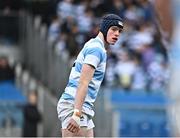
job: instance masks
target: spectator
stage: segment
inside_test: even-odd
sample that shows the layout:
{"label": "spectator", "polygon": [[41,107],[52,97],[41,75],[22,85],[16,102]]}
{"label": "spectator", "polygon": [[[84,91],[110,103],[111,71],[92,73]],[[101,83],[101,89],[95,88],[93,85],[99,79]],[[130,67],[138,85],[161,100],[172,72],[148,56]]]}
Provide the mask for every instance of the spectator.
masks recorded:
{"label": "spectator", "polygon": [[118,75],[121,87],[128,90],[129,89],[130,89],[132,81],[132,77],[134,73],[135,69],[135,65],[133,61],[130,59],[128,51],[124,50],[122,51],[120,51],[119,56],[119,62],[117,63],[116,70],[117,75]]}
{"label": "spectator", "polygon": [[51,45],[53,45],[57,40],[59,36],[60,32],[60,22],[58,17],[56,16],[54,16],[51,23],[49,27],[48,34],[48,43]]}
{"label": "spectator", "polygon": [[144,70],[141,64],[141,62],[139,58],[138,57],[137,55],[134,59],[135,67],[135,71],[133,75],[133,77],[131,89],[136,90],[145,90],[146,88],[147,82],[147,78]]}
{"label": "spectator", "polygon": [[165,63],[165,61],[162,56],[163,55],[156,55],[155,59],[148,67],[148,75],[150,83],[148,84],[150,84],[149,87],[151,91],[160,90],[165,90],[168,78],[168,69]]}
{"label": "spectator", "polygon": [[141,17],[141,15],[140,8],[137,7],[132,0],[124,0],[124,4],[125,8],[124,13],[124,18],[134,23],[140,22],[139,21]]}
{"label": "spectator", "polygon": [[9,80],[13,82],[14,82],[15,78],[15,73],[13,67],[12,69],[10,65],[9,65],[7,57],[2,56],[1,58],[0,56],[0,82],[6,81],[10,81]]}
{"label": "spectator", "polygon": [[110,6],[109,11],[110,12],[115,14],[123,16],[122,15],[124,9],[123,2],[120,0],[113,0],[110,4],[113,6]]}
{"label": "spectator", "polygon": [[59,37],[59,39],[55,45],[55,53],[60,56],[63,60],[67,60],[69,57],[69,50],[68,52],[67,47],[66,40],[67,42],[67,37],[66,33],[61,33]]}
{"label": "spectator", "polygon": [[78,36],[78,28],[76,24],[74,24],[73,26],[72,24],[72,29],[70,33],[68,33],[68,38],[66,39],[67,49],[68,49],[70,58],[73,59],[76,55],[77,57],[77,54],[79,51]]}
{"label": "spectator", "polygon": [[86,8],[88,9],[85,9],[84,14],[81,14],[81,15],[77,17],[77,22],[80,33],[85,33],[85,34],[89,32],[92,28],[93,18],[93,13],[91,9],[90,8]]}
{"label": "spectator", "polygon": [[4,12],[9,11],[8,14],[10,12],[19,11],[23,8],[24,4],[24,1],[22,0],[17,0],[19,1],[15,0],[1,0],[0,3],[0,9],[4,11]]}
{"label": "spectator", "polygon": [[73,0],[63,0],[59,2],[57,6],[57,14],[60,18],[65,19],[69,16],[71,16],[75,17],[74,12],[75,14],[74,10],[75,12],[75,7],[73,3]]}
{"label": "spectator", "polygon": [[34,91],[30,91],[29,96],[28,95],[29,102],[25,106],[23,110],[24,112],[24,120],[23,133],[23,137],[37,137],[37,125],[41,120],[41,115],[37,108],[37,93]]}
{"label": "spectator", "polygon": [[145,70],[146,71],[147,71],[147,67],[153,62],[155,57],[157,53],[156,53],[154,48],[150,45],[144,45],[142,48],[142,57],[143,67]]}
{"label": "spectator", "polygon": [[115,67],[117,62],[117,58],[116,55],[111,52],[112,51],[107,49],[108,58],[107,61],[107,66],[105,76],[105,80],[104,78],[103,85],[105,85],[111,87],[115,86],[118,84],[116,83],[118,78],[117,79],[116,72],[116,68],[113,67]]}

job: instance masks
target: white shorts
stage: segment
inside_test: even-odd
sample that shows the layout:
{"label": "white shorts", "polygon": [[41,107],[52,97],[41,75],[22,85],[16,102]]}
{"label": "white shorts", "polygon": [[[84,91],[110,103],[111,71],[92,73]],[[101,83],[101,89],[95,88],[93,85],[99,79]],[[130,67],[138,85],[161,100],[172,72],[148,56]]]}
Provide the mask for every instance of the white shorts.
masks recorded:
{"label": "white shorts", "polygon": [[[74,108],[72,103],[65,101],[59,101],[57,107],[57,111],[59,120],[61,121],[61,125],[62,129],[66,129],[69,121],[71,119],[73,112],[73,110]],[[95,126],[92,119],[92,116],[91,116],[85,112],[83,112],[81,117],[80,120],[80,127],[87,127],[88,130],[94,128]]]}

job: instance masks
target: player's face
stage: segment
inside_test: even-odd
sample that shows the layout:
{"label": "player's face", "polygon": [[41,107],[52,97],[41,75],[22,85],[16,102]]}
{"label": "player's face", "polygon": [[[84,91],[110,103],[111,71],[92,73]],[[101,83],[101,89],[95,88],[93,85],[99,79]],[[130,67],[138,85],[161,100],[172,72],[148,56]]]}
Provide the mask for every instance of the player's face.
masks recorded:
{"label": "player's face", "polygon": [[107,34],[107,42],[112,45],[114,45],[116,41],[117,41],[119,36],[120,36],[120,34],[122,31],[122,29],[116,26],[111,26],[108,31]]}

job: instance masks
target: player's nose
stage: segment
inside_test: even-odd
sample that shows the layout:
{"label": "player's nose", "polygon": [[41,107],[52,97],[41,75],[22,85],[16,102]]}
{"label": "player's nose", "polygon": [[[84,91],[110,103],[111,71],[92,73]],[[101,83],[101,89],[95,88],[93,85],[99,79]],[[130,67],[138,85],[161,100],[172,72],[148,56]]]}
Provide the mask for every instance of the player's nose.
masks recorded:
{"label": "player's nose", "polygon": [[116,30],[115,32],[115,36],[117,36],[117,38],[120,34],[119,30]]}

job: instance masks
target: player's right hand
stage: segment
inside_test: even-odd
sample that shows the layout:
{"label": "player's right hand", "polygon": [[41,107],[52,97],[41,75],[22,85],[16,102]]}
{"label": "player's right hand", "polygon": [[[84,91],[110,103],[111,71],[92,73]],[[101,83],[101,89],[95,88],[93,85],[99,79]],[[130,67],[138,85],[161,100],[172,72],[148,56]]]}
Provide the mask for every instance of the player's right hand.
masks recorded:
{"label": "player's right hand", "polygon": [[71,118],[67,127],[68,131],[69,131],[73,133],[77,133],[79,131],[80,127],[78,123],[72,118]]}
{"label": "player's right hand", "polygon": [[72,117],[71,118],[67,127],[68,130],[73,133],[77,133],[79,131],[80,127],[80,117],[81,115],[79,111],[80,110],[74,109],[74,112]]}

